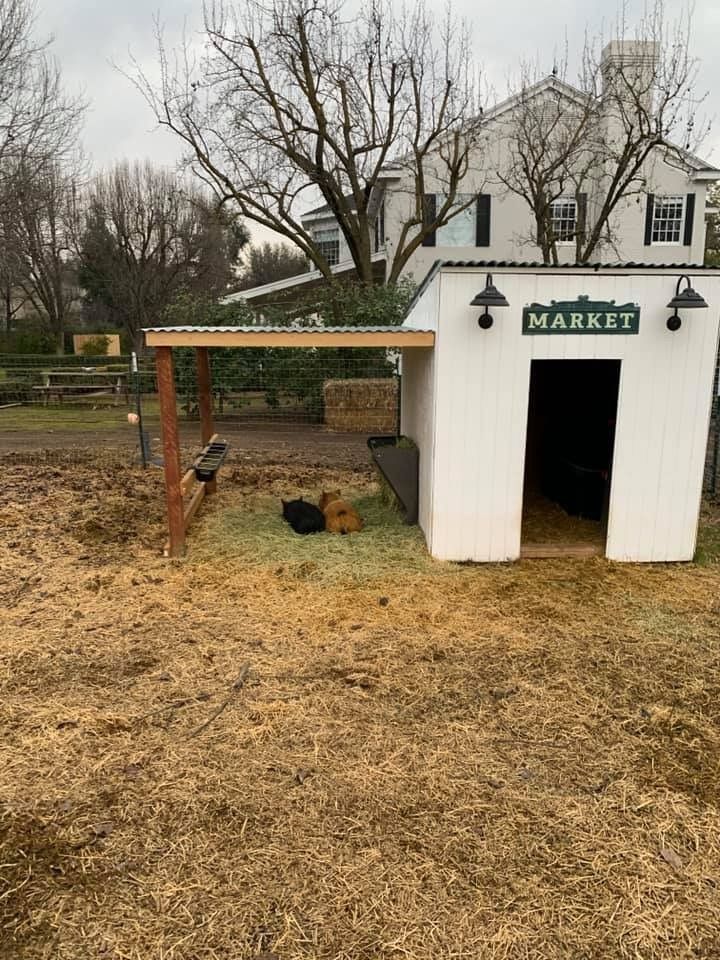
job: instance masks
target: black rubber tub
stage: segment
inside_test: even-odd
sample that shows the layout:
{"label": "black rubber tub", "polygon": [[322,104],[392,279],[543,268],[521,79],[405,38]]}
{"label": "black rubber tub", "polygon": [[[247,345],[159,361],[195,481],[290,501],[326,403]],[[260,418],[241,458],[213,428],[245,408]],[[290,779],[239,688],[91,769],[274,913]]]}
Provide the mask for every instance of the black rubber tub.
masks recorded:
{"label": "black rubber tub", "polygon": [[405,523],[416,524],[418,519],[418,490],[419,452],[416,446],[405,436],[388,435],[369,437],[367,442],[373,460],[396,496],[403,510]]}
{"label": "black rubber tub", "polygon": [[196,460],[194,464],[195,475],[198,482],[204,482],[211,481],[222,464],[228,452],[229,444],[224,441],[218,441],[210,444]]}
{"label": "black rubber tub", "polygon": [[544,490],[545,495],[556,501],[569,515],[596,521],[602,521],[606,512],[609,493],[608,472],[606,467],[591,466],[579,463],[564,457],[559,457],[546,472]]}

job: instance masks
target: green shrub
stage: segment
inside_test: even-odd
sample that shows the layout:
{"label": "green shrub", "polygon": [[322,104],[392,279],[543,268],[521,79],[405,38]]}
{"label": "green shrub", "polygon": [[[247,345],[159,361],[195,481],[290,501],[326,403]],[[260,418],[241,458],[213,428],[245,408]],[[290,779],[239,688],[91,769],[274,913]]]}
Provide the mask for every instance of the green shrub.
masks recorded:
{"label": "green shrub", "polygon": [[88,357],[93,356],[106,356],[111,341],[109,337],[103,334],[99,334],[90,337],[81,344],[79,351],[80,355]]}
{"label": "green shrub", "polygon": [[0,406],[8,403],[25,402],[29,402],[32,395],[31,387],[28,381],[24,379],[5,379],[0,382]]}

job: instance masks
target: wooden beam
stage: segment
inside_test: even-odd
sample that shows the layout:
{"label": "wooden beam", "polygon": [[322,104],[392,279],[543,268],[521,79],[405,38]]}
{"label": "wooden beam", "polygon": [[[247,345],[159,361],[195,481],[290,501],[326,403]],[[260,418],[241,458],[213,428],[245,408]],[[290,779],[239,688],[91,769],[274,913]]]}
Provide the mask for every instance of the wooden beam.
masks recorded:
{"label": "wooden beam", "polygon": [[207,347],[197,347],[196,352],[198,398],[201,423],[201,441],[203,446],[208,444],[214,432],[212,405],[212,390],[209,354]]}
{"label": "wooden beam", "polygon": [[181,474],[176,395],[171,347],[165,347],[156,349],[156,364],[164,460],[164,467],[169,535],[169,556],[174,557],[180,556],[184,550],[185,530],[183,511],[183,496],[181,486]]}
{"label": "wooden beam", "polygon": [[145,332],[145,342],[151,347],[281,347],[434,347],[435,334],[431,331],[400,331],[376,332],[350,331],[346,332],[320,331],[289,331],[266,332],[261,329],[254,331],[235,330],[229,328],[215,331],[157,331],[149,330]]}
{"label": "wooden beam", "polygon": [[207,482],[200,482],[192,496],[184,513],[184,527],[186,531],[204,498],[207,492]]}
{"label": "wooden beam", "polygon": [[181,490],[183,497],[187,494],[193,486],[195,482],[195,472],[194,468],[189,468],[183,476],[181,482]]}
{"label": "wooden beam", "polygon": [[[203,446],[207,445],[214,433],[212,405],[212,385],[209,352],[207,347],[196,347],[196,355],[198,398],[201,426],[201,441]],[[214,479],[206,483],[206,494],[212,494],[216,492],[217,481]]]}
{"label": "wooden beam", "polygon": [[575,558],[582,558],[601,557],[605,555],[605,544],[601,542],[593,543],[526,543],[521,545],[520,559]]}

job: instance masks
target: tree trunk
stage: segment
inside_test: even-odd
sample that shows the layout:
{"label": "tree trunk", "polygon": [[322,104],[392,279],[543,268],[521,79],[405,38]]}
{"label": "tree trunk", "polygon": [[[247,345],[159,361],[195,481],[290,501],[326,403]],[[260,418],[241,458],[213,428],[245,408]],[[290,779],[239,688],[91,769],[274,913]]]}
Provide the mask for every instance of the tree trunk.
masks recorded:
{"label": "tree trunk", "polygon": [[5,317],[5,331],[6,335],[10,335],[12,328],[12,293],[11,288],[9,285],[5,290],[4,295]]}
{"label": "tree trunk", "polygon": [[65,346],[64,333],[65,331],[64,316],[62,312],[57,312],[53,322],[51,321],[53,327],[55,331],[56,339],[56,351],[57,355],[61,356],[65,354]]}

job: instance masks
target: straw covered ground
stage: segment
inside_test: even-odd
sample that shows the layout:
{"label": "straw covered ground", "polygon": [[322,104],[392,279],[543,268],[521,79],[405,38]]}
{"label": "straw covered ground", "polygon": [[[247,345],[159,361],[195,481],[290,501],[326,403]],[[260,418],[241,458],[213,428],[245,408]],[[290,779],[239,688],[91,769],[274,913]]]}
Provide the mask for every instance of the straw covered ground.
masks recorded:
{"label": "straw covered ground", "polygon": [[[368,468],[288,461],[232,462],[195,524],[187,560],[171,563],[158,556],[163,533],[160,475],[83,460],[76,451],[71,462],[3,462],[4,498],[0,553],[0,751],[0,957],[15,960],[457,960],[461,958],[720,958],[720,618],[717,510],[705,512],[704,565],[623,567],[596,560],[473,567],[436,564],[425,557],[420,536],[378,501]],[[296,538],[277,516],[278,495],[318,493],[323,485],[357,493],[368,527],[358,536]]]}

